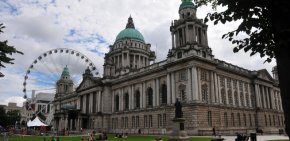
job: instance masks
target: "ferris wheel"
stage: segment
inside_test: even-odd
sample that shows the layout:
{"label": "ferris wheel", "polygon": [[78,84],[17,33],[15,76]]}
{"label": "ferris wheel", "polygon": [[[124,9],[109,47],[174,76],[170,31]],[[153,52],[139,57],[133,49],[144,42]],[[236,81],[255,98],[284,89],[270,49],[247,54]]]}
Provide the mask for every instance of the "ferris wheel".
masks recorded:
{"label": "ferris wheel", "polygon": [[71,79],[73,80],[75,85],[79,84],[81,80],[82,75],[86,68],[90,69],[93,75],[99,76],[99,72],[97,68],[90,59],[83,54],[75,50],[64,48],[56,48],[58,49],[53,49],[45,52],[36,58],[31,64],[28,68],[24,77],[23,88],[24,98],[27,99],[27,92],[34,91],[48,91],[50,92],[55,91],[55,84],[59,79],[64,67],[68,66],[70,73]]}

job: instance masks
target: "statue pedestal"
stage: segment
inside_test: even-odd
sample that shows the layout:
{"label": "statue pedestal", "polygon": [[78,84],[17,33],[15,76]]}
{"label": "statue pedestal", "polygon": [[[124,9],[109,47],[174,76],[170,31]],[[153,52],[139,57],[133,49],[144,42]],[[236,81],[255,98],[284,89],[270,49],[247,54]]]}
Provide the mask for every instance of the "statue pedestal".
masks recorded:
{"label": "statue pedestal", "polygon": [[185,119],[183,118],[175,118],[171,121],[173,121],[172,132],[171,130],[168,134],[169,141],[184,141],[189,140],[189,138],[186,131],[184,129],[184,123]]}

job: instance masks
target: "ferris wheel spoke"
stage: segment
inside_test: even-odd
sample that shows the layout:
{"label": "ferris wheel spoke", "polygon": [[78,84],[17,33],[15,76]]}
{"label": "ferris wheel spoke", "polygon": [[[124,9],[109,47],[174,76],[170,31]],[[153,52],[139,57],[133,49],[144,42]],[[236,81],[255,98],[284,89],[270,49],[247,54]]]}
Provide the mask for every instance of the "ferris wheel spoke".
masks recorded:
{"label": "ferris wheel spoke", "polygon": [[[52,55],[53,54],[49,55],[49,58],[54,65],[53,65],[55,72],[60,73],[61,72],[61,68],[60,70],[59,66],[56,65],[55,60],[51,57]],[[58,52],[57,50],[54,50],[53,53],[54,54]]]}

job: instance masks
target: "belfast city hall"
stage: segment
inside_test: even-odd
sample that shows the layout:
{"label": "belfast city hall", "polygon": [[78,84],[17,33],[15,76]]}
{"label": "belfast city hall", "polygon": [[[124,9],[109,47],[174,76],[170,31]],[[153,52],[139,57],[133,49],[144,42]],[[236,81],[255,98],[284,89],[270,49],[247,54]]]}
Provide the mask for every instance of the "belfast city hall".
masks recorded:
{"label": "belfast city hall", "polygon": [[196,8],[191,0],[182,0],[179,9],[179,19],[173,21],[170,28],[172,43],[165,60],[155,63],[156,56],[150,44],[146,42],[143,36],[135,27],[132,16],[129,17],[125,28],[117,36],[113,44],[109,46],[110,50],[105,54],[103,67],[104,73],[102,77],[94,77],[89,68],[84,71],[82,81],[75,90],[68,67],[64,68],[61,77],[56,84],[57,89],[53,103],[55,108],[54,119],[54,129],[59,130],[67,129],[76,131],[85,130],[98,130],[110,133],[127,133],[131,134],[140,132],[144,134],[167,134],[172,128],[172,121],[175,109],[174,104],[178,98],[182,105],[183,116],[185,120],[184,127],[189,135],[205,135],[212,134],[213,127],[220,134],[233,134],[237,132],[248,133],[257,129],[261,129],[266,133],[278,133],[278,129],[284,129],[284,118],[281,103],[280,90],[278,86],[277,68],[272,69],[273,78],[266,69],[251,71],[215,58],[208,44],[207,31],[208,26],[202,20],[196,17]]}

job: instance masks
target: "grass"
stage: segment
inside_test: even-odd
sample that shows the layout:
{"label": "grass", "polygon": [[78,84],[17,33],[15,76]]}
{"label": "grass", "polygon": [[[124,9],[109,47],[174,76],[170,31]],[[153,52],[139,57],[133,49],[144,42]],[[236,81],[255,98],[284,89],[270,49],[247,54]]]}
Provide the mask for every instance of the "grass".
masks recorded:
{"label": "grass", "polygon": [[[129,135],[128,138],[114,138],[114,135],[109,135],[108,140],[109,141],[153,141],[157,136],[147,136]],[[44,139],[45,137],[46,141],[50,141],[51,140],[51,136],[11,136],[9,139],[9,141],[42,141],[43,137]],[[60,137],[61,141],[81,141],[82,136],[62,136]],[[209,137],[193,137],[188,140],[190,141],[209,141],[212,139]],[[168,141],[168,138],[163,136],[161,136],[163,140],[164,141]],[[1,140],[1,136],[0,138]]]}

